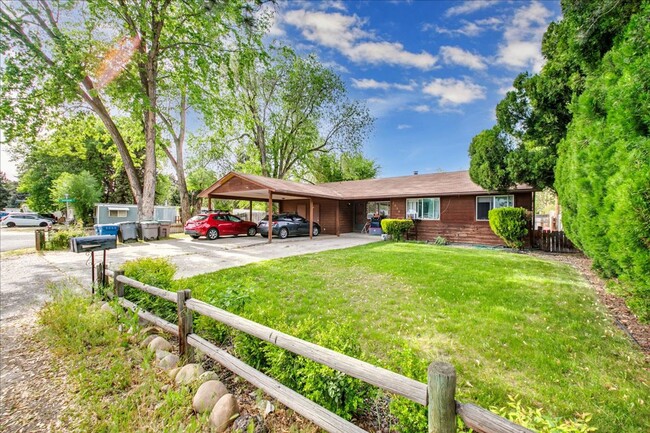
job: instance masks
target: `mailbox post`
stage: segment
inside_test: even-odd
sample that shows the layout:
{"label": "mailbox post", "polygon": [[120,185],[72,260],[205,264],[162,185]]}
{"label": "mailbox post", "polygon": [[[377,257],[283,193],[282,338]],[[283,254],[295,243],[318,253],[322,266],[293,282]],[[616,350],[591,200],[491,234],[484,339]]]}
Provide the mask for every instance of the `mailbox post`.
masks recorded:
{"label": "mailbox post", "polygon": [[91,236],[71,238],[70,243],[71,252],[82,253],[91,252],[92,283],[92,293],[94,296],[95,272],[95,259],[94,255],[95,251],[103,251],[102,276],[101,281],[105,282],[106,256],[106,251],[110,249],[115,249],[117,246],[116,236],[110,235],[101,235],[97,236]]}

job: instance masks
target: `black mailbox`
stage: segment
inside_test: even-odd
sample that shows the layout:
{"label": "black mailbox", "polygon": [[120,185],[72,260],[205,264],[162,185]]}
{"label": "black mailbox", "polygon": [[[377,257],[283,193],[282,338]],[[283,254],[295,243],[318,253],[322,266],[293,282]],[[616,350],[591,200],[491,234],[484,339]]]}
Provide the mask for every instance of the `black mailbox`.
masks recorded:
{"label": "black mailbox", "polygon": [[72,252],[80,253],[106,250],[111,249],[115,249],[117,245],[116,242],[116,236],[112,235],[99,235],[97,236],[76,237],[70,239],[70,246]]}

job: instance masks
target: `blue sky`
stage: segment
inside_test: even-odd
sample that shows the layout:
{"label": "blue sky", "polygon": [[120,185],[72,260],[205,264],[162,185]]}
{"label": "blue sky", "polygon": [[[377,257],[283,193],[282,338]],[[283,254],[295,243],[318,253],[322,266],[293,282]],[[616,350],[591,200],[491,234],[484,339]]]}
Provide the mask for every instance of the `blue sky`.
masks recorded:
{"label": "blue sky", "polygon": [[495,107],[521,71],[538,72],[543,64],[540,48],[542,36],[549,23],[560,18],[560,1],[415,1],[370,0],[366,1],[289,1],[278,6],[270,36],[291,46],[302,54],[315,53],[322,62],[337,72],[345,80],[350,97],[365,101],[376,119],[374,131],[367,141],[364,152],[381,166],[380,177],[407,175],[417,170],[421,173],[467,169],[469,165],[468,148],[472,137],[495,123]]}
{"label": "blue sky", "polygon": [[[374,130],[366,142],[364,154],[380,163],[380,177],[407,175],[418,169],[420,173],[461,170],[469,168],[468,146],[473,136],[494,124],[496,106],[519,73],[526,71],[537,72],[543,64],[540,48],[543,34],[550,22],[560,18],[560,1],[423,1],[368,0],[364,1],[280,1],[275,8],[274,22],[268,39],[284,42],[302,54],[315,53],[323,63],[338,73],[346,84],[351,98],[365,101],[376,119]],[[16,174],[15,166],[3,148],[0,154],[0,167],[13,179]]]}

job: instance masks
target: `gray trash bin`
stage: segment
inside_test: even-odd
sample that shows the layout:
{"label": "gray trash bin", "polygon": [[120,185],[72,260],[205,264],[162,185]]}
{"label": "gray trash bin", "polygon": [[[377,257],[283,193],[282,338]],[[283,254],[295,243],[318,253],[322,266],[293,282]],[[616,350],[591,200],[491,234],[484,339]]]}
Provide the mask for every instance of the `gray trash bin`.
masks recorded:
{"label": "gray trash bin", "polygon": [[171,221],[167,220],[159,220],[159,237],[160,239],[167,238],[169,237],[171,228]]}
{"label": "gray trash bin", "polygon": [[160,224],[156,221],[142,221],[140,223],[142,240],[146,241],[153,240],[157,240],[159,235],[159,228]]}
{"label": "gray trash bin", "polygon": [[128,222],[123,222],[119,223],[118,239],[121,243],[136,242],[138,241],[138,237],[137,222],[126,221]]}

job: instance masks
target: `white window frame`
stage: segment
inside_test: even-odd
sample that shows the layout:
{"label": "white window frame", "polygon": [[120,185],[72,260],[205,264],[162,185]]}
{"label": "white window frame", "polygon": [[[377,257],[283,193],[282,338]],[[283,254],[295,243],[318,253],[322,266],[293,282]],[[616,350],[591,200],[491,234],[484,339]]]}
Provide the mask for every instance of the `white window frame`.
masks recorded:
{"label": "white window frame", "polygon": [[[435,203],[437,203],[437,207],[434,203],[434,218],[424,218],[420,215],[416,215],[415,219],[421,220],[436,221],[440,220],[440,215],[441,211],[440,206],[440,197],[425,197],[423,198],[410,198],[406,199],[406,205],[405,214],[408,219],[412,214],[408,214],[409,205],[409,201],[414,202],[425,200],[431,200]],[[421,205],[419,209],[423,209],[423,205]],[[417,210],[417,203],[415,207]],[[437,216],[435,211],[437,209]]]}
{"label": "white window frame", "polygon": [[128,208],[108,208],[108,217],[111,218],[124,218],[128,217]]}
{"label": "white window frame", "polygon": [[476,196],[475,201],[475,221],[489,221],[489,218],[481,219],[478,218],[478,202],[479,198],[491,198],[490,210],[495,209],[495,200],[498,198],[502,198],[507,197],[509,205],[503,206],[498,207],[514,207],[515,205],[514,199],[514,195],[510,194],[503,194],[499,195]]}

